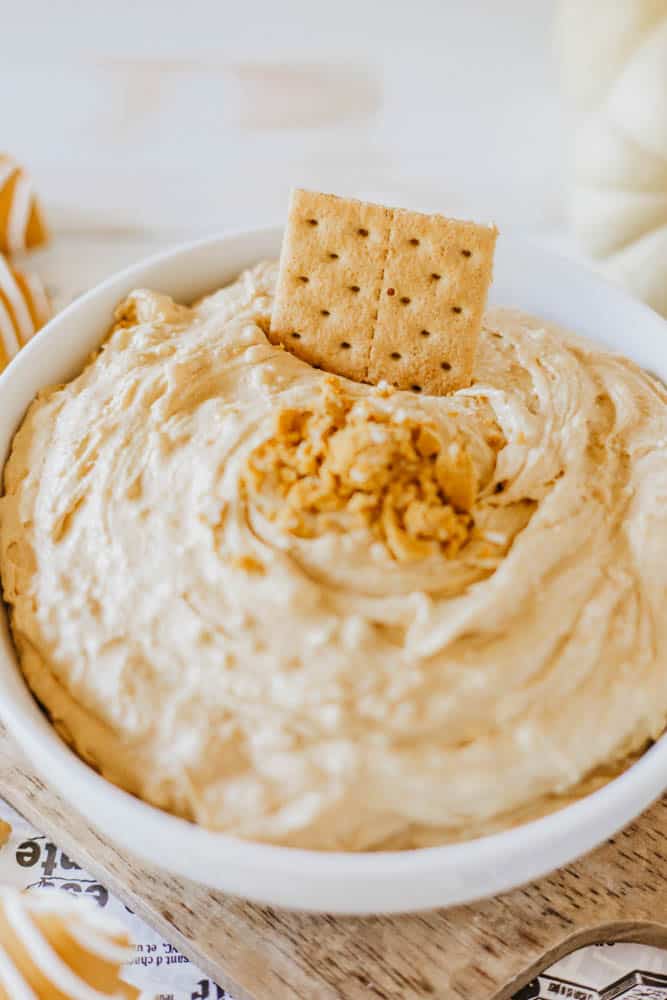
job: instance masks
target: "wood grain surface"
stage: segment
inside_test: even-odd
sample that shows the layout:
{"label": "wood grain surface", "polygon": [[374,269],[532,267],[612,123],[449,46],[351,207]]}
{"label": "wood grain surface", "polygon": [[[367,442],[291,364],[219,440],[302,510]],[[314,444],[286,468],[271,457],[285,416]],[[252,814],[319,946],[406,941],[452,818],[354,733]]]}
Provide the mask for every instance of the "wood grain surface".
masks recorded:
{"label": "wood grain surface", "polygon": [[497,898],[444,911],[395,917],[339,918],[298,914],[251,905],[170,876],[115,848],[38,779],[0,725],[0,795],[114,892],[131,908],[239,1000],[485,1000],[506,1000],[543,968],[576,947],[597,941],[634,940],[667,946],[667,798],[659,802],[631,826],[584,859],[540,881]]}

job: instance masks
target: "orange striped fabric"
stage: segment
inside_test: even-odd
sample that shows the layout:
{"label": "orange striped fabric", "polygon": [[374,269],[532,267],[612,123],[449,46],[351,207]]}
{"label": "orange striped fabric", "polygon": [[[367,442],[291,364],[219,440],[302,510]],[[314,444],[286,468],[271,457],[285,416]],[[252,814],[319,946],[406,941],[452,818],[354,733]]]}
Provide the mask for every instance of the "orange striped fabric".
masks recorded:
{"label": "orange striped fabric", "polygon": [[0,254],[0,371],[20,349],[49,319],[52,311],[46,289],[38,276],[20,271],[12,267],[4,255]]}
{"label": "orange striped fabric", "polygon": [[46,242],[48,235],[47,229],[41,208],[32,186],[32,182],[26,171],[7,154],[0,153],[0,252],[13,253],[36,247]]}

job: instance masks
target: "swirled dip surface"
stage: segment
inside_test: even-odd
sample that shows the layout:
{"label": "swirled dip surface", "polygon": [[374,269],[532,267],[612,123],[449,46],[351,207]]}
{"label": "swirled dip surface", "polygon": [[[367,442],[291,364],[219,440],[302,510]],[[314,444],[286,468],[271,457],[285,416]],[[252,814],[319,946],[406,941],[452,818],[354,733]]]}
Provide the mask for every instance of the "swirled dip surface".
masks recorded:
{"label": "swirled dip surface", "polygon": [[137,291],[118,311],[118,324],[102,349],[77,379],[39,394],[14,440],[0,513],[2,577],[22,669],[61,733],[108,778],[158,806],[244,837],[318,848],[367,849],[436,843],[519,822],[595,785],[663,729],[667,713],[667,397],[663,388],[633,364],[513,311],[496,309],[485,317],[473,386],[444,399],[376,389],[325,376],[267,341],[275,271],[266,263],[190,309],[152,292]]}

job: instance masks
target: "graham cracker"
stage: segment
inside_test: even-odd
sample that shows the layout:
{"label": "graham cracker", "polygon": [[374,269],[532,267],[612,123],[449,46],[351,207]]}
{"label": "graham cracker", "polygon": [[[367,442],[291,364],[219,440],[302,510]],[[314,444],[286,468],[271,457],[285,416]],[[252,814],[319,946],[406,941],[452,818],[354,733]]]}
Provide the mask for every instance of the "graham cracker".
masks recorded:
{"label": "graham cracker", "polygon": [[296,189],[291,196],[288,221],[282,248],[279,277],[269,336],[273,343],[281,342],[291,352],[311,364],[358,381],[366,380],[391,219],[391,211],[382,206]]}
{"label": "graham cracker", "polygon": [[493,228],[433,215],[397,210],[393,217],[367,378],[372,384],[384,380],[400,388],[442,395],[470,384],[481,323],[491,276],[497,231]]}
{"label": "graham cracker", "polygon": [[269,337],[312,365],[361,382],[387,382],[399,388],[441,395],[470,384],[480,326],[490,280],[497,232],[495,228],[296,189],[292,194]]}

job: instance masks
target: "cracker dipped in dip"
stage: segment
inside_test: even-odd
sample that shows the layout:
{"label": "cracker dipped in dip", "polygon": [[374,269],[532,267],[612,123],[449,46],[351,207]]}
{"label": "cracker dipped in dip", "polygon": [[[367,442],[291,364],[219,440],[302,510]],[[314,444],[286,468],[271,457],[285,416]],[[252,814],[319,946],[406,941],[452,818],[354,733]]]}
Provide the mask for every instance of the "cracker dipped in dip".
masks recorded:
{"label": "cracker dipped in dip", "polygon": [[483,320],[472,386],[442,397],[363,385],[315,369],[267,340],[276,266],[265,262],[190,309],[150,291],[137,291],[119,306],[114,332],[78,378],[40,393],[15,437],[0,508],[2,579],[21,665],[29,684],[66,740],[107,778],[151,803],[214,829],[257,840],[322,849],[406,848],[471,837],[545,812],[601,783],[661,732],[667,717],[667,560],[667,392],[631,362],[511,310],[491,310]]}

